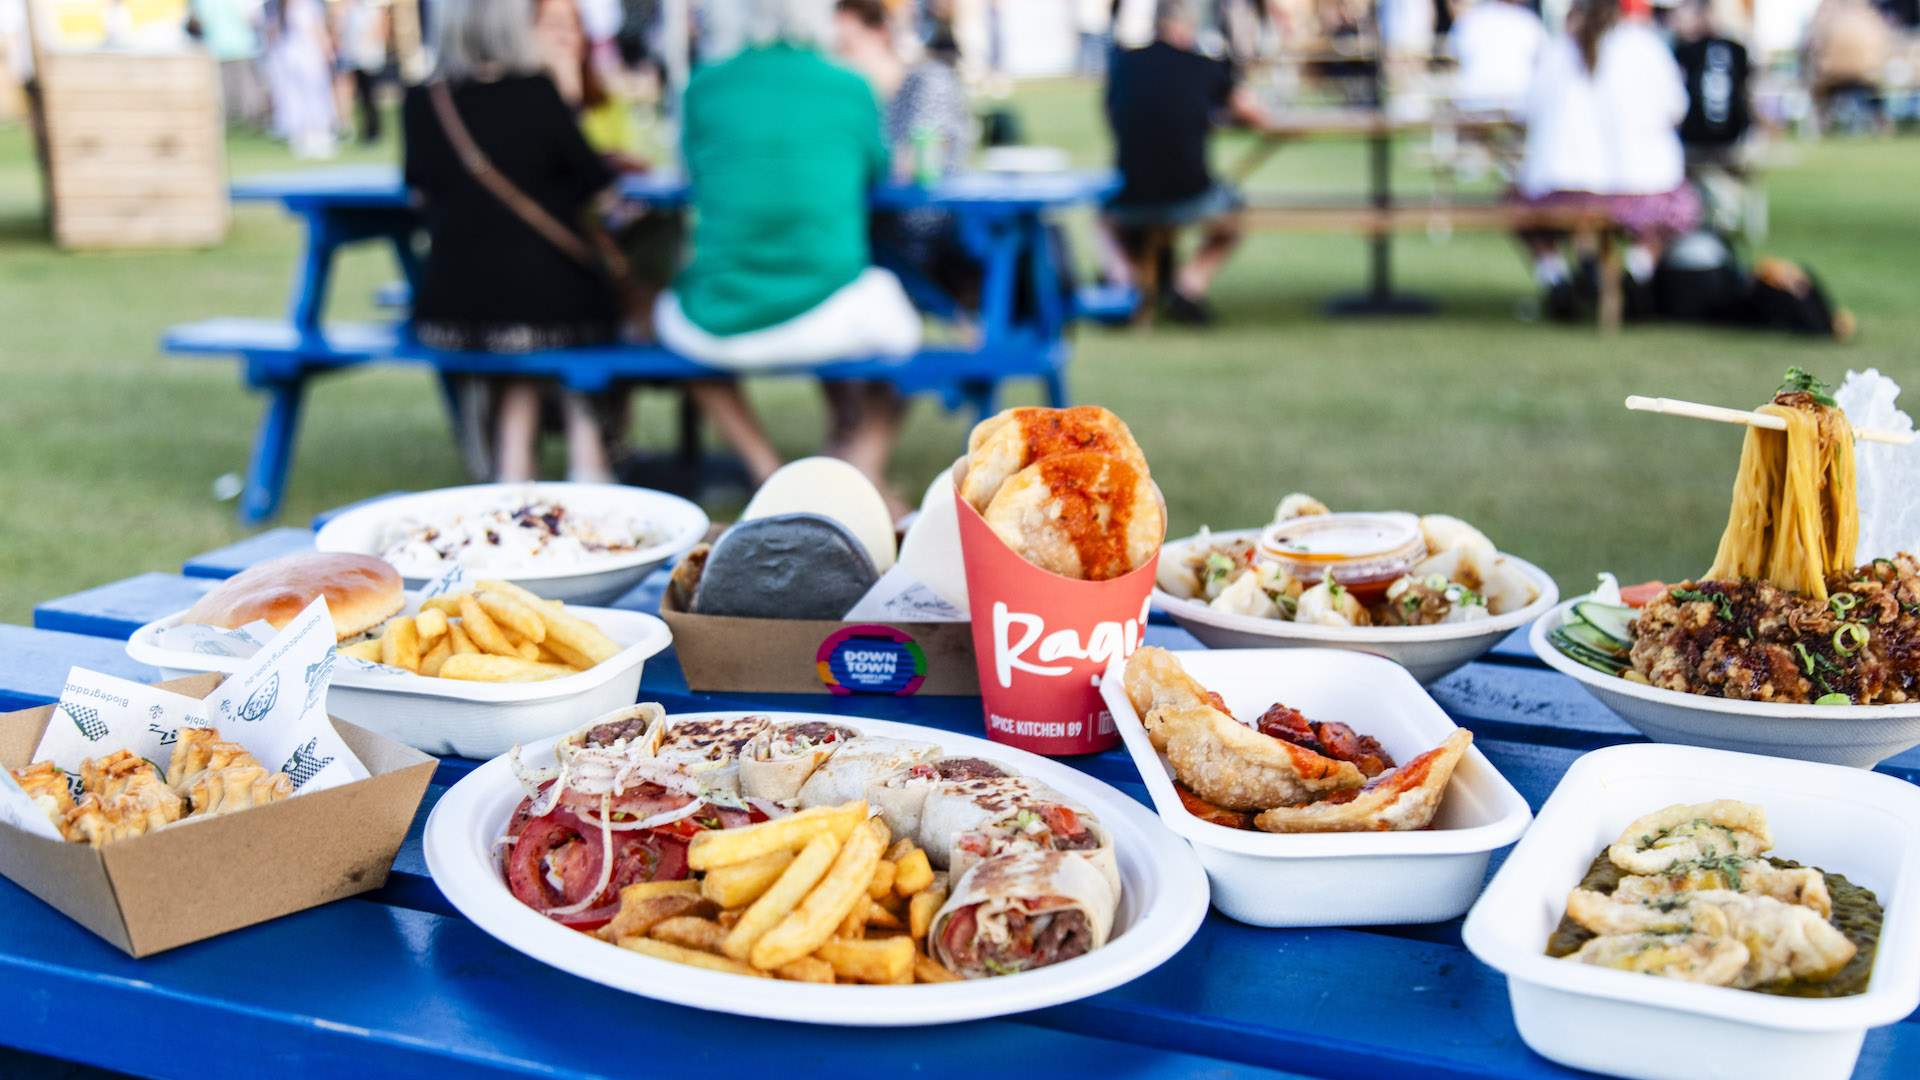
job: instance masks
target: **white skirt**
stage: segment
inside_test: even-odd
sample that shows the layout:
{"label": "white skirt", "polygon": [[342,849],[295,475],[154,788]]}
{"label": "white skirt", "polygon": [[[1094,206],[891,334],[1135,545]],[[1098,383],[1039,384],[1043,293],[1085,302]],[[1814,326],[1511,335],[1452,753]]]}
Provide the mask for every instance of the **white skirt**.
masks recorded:
{"label": "white skirt", "polygon": [[883,269],[871,267],[810,310],[769,328],[732,335],[713,335],[693,323],[682,310],[676,294],[670,290],[659,295],[654,312],[654,329],[662,345],[690,359],[721,369],[743,371],[810,365],[842,359],[904,358],[919,349],[922,331],[921,318],[894,275]]}

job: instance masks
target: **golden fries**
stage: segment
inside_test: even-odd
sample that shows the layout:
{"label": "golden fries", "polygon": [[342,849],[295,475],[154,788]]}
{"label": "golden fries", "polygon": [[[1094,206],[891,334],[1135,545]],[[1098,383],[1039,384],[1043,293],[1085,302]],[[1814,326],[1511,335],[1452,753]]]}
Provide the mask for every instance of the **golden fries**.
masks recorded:
{"label": "golden fries", "polygon": [[790,816],[733,829],[701,832],[691,840],[688,851],[688,866],[696,871],[746,862],[774,851],[800,849],[821,834],[831,835],[836,842],[843,841],[866,816],[868,806],[863,799],[836,807],[816,807]]}
{"label": "golden fries", "polygon": [[856,902],[867,902],[866,889],[886,843],[880,831],[868,825],[853,829],[818,888],[813,889],[797,907],[753,944],[749,958],[756,968],[771,969],[809,954],[826,942]]}
{"label": "golden fries", "polygon": [[421,662],[421,648],[415,622],[412,618],[402,616],[391,621],[381,639],[381,663],[417,672]]}
{"label": "golden fries", "polygon": [[[839,846],[829,832],[813,836],[772,886],[752,903],[732,929],[723,945],[723,953],[737,960],[747,960],[758,941],[795,910],[834,863]],[[786,959],[796,959],[811,950],[802,950]],[[723,835],[726,830],[721,833],[705,833],[701,836]],[[771,968],[780,964],[767,964]]]}
{"label": "golden fries", "polygon": [[930,887],[915,894],[909,904],[908,926],[910,935],[916,940],[924,939],[927,935],[933,918],[946,899],[946,891]]}
{"label": "golden fries", "polygon": [[448,632],[450,621],[446,612],[438,608],[423,607],[414,620],[419,637],[423,646],[439,638]]}
{"label": "golden fries", "polygon": [[459,602],[462,624],[469,637],[480,650],[491,654],[517,657],[517,650],[482,608],[473,594],[469,593],[459,596]]}
{"label": "golden fries", "polygon": [[903,897],[911,897],[933,884],[933,871],[925,851],[917,849],[896,861],[892,887],[897,894]]}
{"label": "golden fries", "polygon": [[521,659],[516,656],[503,656],[474,653],[452,655],[446,658],[439,671],[440,677],[485,682],[511,682],[538,681],[575,675],[575,669],[564,665],[544,664]]}
{"label": "golden fries", "polygon": [[453,647],[452,651],[457,654],[473,654],[479,651],[463,627],[458,622],[449,622],[449,639]]}
{"label": "golden fries", "polygon": [[718,953],[728,931],[713,920],[692,916],[677,916],[662,920],[653,926],[648,936],[668,943],[712,953]]}
{"label": "golden fries", "polygon": [[537,644],[545,640],[547,633],[546,626],[535,610],[513,598],[496,592],[482,591],[476,595],[476,600],[489,617],[502,627],[509,628],[522,639]]}
{"label": "golden fries", "polygon": [[[689,844],[689,864],[704,875],[697,880],[632,885],[622,889],[620,910],[598,935],[633,951],[715,970],[820,984],[840,982],[895,985],[952,981],[959,978],[930,957],[925,940],[933,918],[948,896],[944,877],[932,873],[926,854],[907,839],[892,843],[885,823],[869,817],[864,799],[737,828],[701,832]],[[505,659],[483,655],[467,661]],[[463,660],[456,652],[446,663]]]}
{"label": "golden fries", "polygon": [[835,982],[835,972],[831,964],[824,960],[816,957],[806,957],[789,963],[775,970],[774,974],[777,978],[795,981],[830,984]]}
{"label": "golden fries", "polygon": [[792,851],[781,849],[745,862],[712,868],[700,883],[701,893],[722,908],[743,907],[757,899],[781,874],[794,857]]}
{"label": "golden fries", "polygon": [[765,973],[739,961],[710,953],[644,937],[625,937],[616,942],[620,947],[658,958],[713,970],[762,978],[768,977]]}
{"label": "golden fries", "polygon": [[453,653],[450,639],[444,633],[435,644],[421,657],[419,674],[430,676],[438,676],[444,661]]}
{"label": "golden fries", "polygon": [[916,952],[913,962],[913,972],[914,981],[920,983],[936,983],[960,981],[961,977],[948,969],[928,955]]}
{"label": "golden fries", "polygon": [[349,645],[341,646],[337,649],[339,654],[375,663],[381,662],[382,650],[382,642],[378,639],[368,639]]}
{"label": "golden fries", "polygon": [[896,878],[896,865],[883,857],[877,866],[868,890],[870,898],[877,902],[892,891]]}
{"label": "golden fries", "polygon": [[916,953],[912,940],[902,937],[882,939],[853,941],[836,939],[820,946],[817,956],[830,964],[837,976],[868,983],[895,983],[911,977]]}

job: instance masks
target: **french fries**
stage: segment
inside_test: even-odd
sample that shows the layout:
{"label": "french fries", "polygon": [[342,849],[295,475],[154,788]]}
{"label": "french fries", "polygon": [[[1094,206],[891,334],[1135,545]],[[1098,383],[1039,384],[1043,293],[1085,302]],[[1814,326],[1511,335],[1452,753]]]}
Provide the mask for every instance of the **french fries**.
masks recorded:
{"label": "french fries", "polygon": [[[535,682],[583,671],[620,651],[620,644],[555,600],[543,600],[510,582],[485,582],[482,588],[454,596],[432,596],[421,601],[418,615],[402,615],[388,622],[378,637],[339,648],[343,654],[421,675],[485,682]],[[552,625],[565,626],[559,637],[553,634]],[[471,657],[450,664],[455,657]]]}
{"label": "french fries", "polygon": [[915,894],[909,903],[908,920],[909,934],[916,940],[924,939],[927,935],[933,918],[947,898],[945,890],[930,887]]}
{"label": "french fries", "polygon": [[763,978],[768,977],[766,973],[741,962],[711,953],[645,937],[628,937],[617,940],[619,946],[642,954],[707,969]]}
{"label": "french fries", "polygon": [[863,799],[836,807],[816,807],[790,816],[732,829],[700,832],[691,840],[688,851],[688,864],[691,869],[703,870],[750,861],[774,851],[801,849],[821,834],[830,834],[837,843],[844,842],[857,825],[866,818],[867,804]]}
{"label": "french fries", "polygon": [[925,853],[908,838],[893,842],[884,823],[868,816],[864,799],[833,807],[820,807],[744,827],[699,832],[689,844],[688,865],[702,875],[698,880],[630,886],[622,890],[620,910],[600,935],[632,950],[709,969],[811,983],[907,984],[951,981],[958,978],[930,956],[925,941],[934,915],[948,898],[944,875],[934,875]]}
{"label": "french fries", "polygon": [[516,656],[505,656],[474,653],[453,655],[446,658],[440,668],[440,677],[473,681],[498,683],[536,681],[565,677],[576,673],[574,669],[565,665],[545,664],[521,659]]}
{"label": "french fries", "polygon": [[700,884],[702,894],[722,908],[743,907],[758,898],[781,874],[794,857],[792,851],[781,849],[741,863],[716,867],[708,871]]}
{"label": "french fries", "polygon": [[798,906],[753,945],[749,957],[754,966],[770,970],[811,953],[827,941],[856,902],[867,903],[866,890],[886,842],[878,830],[863,826],[852,830],[823,880]]}
{"label": "french fries", "polygon": [[531,608],[517,600],[496,592],[482,591],[475,595],[478,604],[497,624],[510,630],[524,640],[537,644],[545,640],[547,633],[546,627],[540,616]]}
{"label": "french fries", "polygon": [[820,946],[817,955],[831,965],[836,975],[842,978],[867,983],[897,983],[911,978],[916,952],[913,941],[904,937],[851,941],[835,939]]}
{"label": "french fries", "polygon": [[896,861],[892,887],[899,896],[910,898],[933,884],[933,872],[925,850],[916,850]]}
{"label": "french fries", "polygon": [[[747,960],[758,942],[796,909],[835,862],[838,846],[830,834],[822,833],[814,836],[767,891],[754,901],[731,930],[723,946],[723,953],[737,960]],[[796,959],[808,950],[803,950],[785,959]],[[763,965],[772,968],[781,964]]]}
{"label": "french fries", "polygon": [[[422,599],[417,614],[390,619],[377,637],[339,648],[342,654],[427,676],[486,682],[522,682],[557,678],[590,668],[621,651],[622,646],[557,601],[549,601],[507,582],[489,581],[466,593]],[[449,664],[457,657],[471,658]]]}
{"label": "french fries", "polygon": [[406,669],[417,673],[421,662],[421,649],[415,621],[409,617],[401,617],[392,620],[381,640],[381,663]]}

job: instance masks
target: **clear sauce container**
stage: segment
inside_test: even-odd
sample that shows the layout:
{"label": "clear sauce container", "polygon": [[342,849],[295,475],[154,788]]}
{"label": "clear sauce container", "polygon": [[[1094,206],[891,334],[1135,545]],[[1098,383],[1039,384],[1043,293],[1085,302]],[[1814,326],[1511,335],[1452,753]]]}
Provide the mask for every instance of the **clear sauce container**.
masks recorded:
{"label": "clear sauce container", "polygon": [[1277,523],[1261,534],[1260,555],[1281,565],[1310,586],[1331,575],[1333,581],[1351,591],[1364,605],[1378,599],[1392,582],[1412,571],[1428,554],[1417,516],[1410,513],[1387,512],[1381,513],[1338,513],[1303,517]]}

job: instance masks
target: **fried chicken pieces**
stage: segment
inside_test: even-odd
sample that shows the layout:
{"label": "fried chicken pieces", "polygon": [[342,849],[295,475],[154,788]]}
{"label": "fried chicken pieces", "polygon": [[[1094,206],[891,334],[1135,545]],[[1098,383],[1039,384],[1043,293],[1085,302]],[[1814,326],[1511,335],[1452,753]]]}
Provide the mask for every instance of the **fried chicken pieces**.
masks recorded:
{"label": "fried chicken pieces", "polygon": [[1254,727],[1231,716],[1221,699],[1194,680],[1169,651],[1145,646],[1130,659],[1124,678],[1125,689],[1155,748],[1165,754],[1179,785],[1192,793],[1186,804],[1207,803],[1196,815],[1220,824],[1236,824],[1251,812],[1253,826],[1269,832],[1314,832],[1416,830],[1431,824],[1454,770],[1471,742],[1471,733],[1458,729],[1442,745],[1397,768],[1378,743],[1338,724],[1311,725],[1294,713],[1295,725]]}
{"label": "fried chicken pieces", "polygon": [[69,840],[97,846],[149,832],[184,819],[212,817],[284,799],[293,793],[293,779],[284,772],[268,770],[240,744],[221,740],[216,729],[183,728],[179,731],[164,780],[154,764],[123,748],[99,759],[85,758],[80,769],[80,794],[76,801],[66,775],[49,760],[11,771],[13,776]]}

